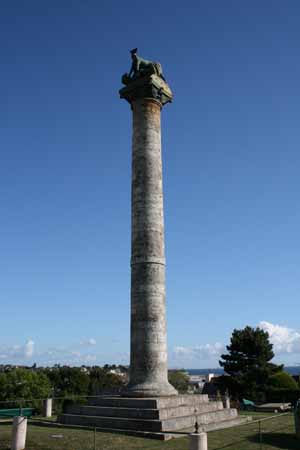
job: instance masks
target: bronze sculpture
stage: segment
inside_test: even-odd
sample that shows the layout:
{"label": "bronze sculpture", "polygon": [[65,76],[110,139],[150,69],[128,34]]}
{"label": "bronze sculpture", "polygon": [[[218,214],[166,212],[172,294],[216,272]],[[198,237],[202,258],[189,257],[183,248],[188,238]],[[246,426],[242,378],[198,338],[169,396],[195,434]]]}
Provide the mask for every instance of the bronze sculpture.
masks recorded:
{"label": "bronze sculpture", "polygon": [[130,50],[132,62],[131,68],[129,73],[125,73],[122,77],[122,84],[128,85],[132,81],[144,76],[157,75],[165,81],[165,79],[163,76],[161,63],[157,62],[153,62],[142,58],[137,55],[137,48]]}

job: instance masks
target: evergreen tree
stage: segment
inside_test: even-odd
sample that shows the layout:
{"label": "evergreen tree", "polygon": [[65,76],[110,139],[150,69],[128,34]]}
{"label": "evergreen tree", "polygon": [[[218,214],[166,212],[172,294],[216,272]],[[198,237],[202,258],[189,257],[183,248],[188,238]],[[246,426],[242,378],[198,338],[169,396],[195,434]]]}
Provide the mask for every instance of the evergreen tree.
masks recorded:
{"label": "evergreen tree", "polygon": [[223,381],[227,386],[231,393],[236,395],[241,398],[247,397],[253,400],[258,400],[262,399],[267,387],[270,385],[270,377],[275,373],[282,370],[283,366],[276,365],[270,362],[274,358],[273,347],[269,340],[269,334],[260,328],[253,328],[248,326],[241,330],[235,329],[232,334],[230,345],[226,347],[229,354],[221,355],[220,365],[230,377],[224,377]]}

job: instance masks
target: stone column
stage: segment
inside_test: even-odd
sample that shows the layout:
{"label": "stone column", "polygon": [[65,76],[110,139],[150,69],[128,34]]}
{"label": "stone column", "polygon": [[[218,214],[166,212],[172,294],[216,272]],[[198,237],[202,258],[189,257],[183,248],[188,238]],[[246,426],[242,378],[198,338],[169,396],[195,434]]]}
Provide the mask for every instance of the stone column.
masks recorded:
{"label": "stone column", "polygon": [[130,102],[133,114],[132,167],[132,236],[131,259],[131,339],[130,382],[124,395],[135,397],[153,397],[177,395],[177,391],[168,382],[167,347],[165,293],[165,262],[163,200],[160,114],[163,104],[172,99],[172,95],[168,86],[160,77],[153,75],[137,79],[120,91],[121,97],[126,99]]}

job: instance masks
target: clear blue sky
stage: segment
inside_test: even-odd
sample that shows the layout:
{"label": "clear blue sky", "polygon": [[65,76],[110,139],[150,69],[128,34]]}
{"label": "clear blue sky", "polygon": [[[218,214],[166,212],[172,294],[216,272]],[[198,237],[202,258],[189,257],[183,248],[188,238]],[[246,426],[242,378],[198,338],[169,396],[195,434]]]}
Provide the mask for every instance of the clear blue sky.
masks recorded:
{"label": "clear blue sky", "polygon": [[259,1],[243,2],[239,0],[142,2],[82,0],[42,2],[38,0],[5,0],[1,2],[0,27],[1,56],[0,109],[0,202],[1,206],[0,239],[1,265],[0,361],[51,362],[56,361],[126,362],[129,349],[129,306],[131,115],[129,104],[118,98],[121,75],[130,68],[129,50],[136,46],[143,57],[161,62],[167,79],[174,92],[174,102],[163,109],[162,116],[167,268],[168,337],[170,352],[170,365],[192,367],[216,366],[218,347],[227,343],[233,329],[266,321],[277,347],[277,360],[292,364],[300,361],[300,326],[299,321],[300,263],[299,240],[300,218],[299,197],[300,35],[300,3],[296,0],[264,2]]}

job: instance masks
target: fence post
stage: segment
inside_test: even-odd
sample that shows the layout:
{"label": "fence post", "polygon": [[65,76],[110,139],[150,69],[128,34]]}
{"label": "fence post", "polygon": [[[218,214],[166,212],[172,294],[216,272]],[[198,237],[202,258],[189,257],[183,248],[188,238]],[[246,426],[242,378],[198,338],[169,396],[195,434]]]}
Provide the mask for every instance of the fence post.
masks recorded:
{"label": "fence post", "polygon": [[205,432],[202,432],[198,433],[193,433],[189,435],[189,450],[208,450],[207,439],[207,433]]}
{"label": "fence post", "polygon": [[52,402],[53,404],[52,398],[48,398],[43,401],[43,411],[42,413],[43,417],[52,417]]}
{"label": "fence post", "polygon": [[296,410],[295,409],[294,415],[295,431],[296,435],[296,439],[300,440],[300,414],[296,412],[298,411]]}
{"label": "fence post", "polygon": [[12,439],[11,450],[24,450],[25,448],[26,441],[27,425],[27,418],[22,416],[15,416],[13,420],[12,435]]}
{"label": "fence post", "polygon": [[223,398],[223,407],[226,409],[230,409],[230,399],[229,395],[225,395]]}
{"label": "fence post", "polygon": [[262,433],[261,426],[261,422],[259,419],[259,440],[260,450],[262,450]]}
{"label": "fence post", "polygon": [[296,439],[300,440],[300,399],[298,399],[294,409],[294,421],[295,427]]}

